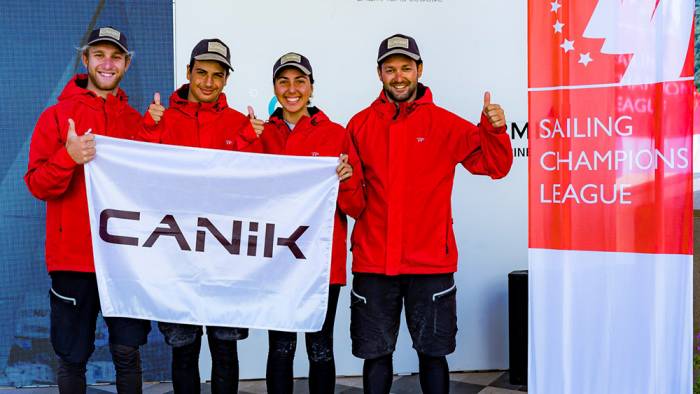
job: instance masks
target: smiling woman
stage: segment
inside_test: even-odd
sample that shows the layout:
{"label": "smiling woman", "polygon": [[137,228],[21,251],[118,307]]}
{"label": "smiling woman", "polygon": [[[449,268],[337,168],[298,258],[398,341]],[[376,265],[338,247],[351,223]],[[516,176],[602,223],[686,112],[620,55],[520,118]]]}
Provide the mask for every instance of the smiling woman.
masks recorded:
{"label": "smiling woman", "polygon": [[[321,331],[306,334],[307,353],[309,361],[309,391],[313,393],[326,393],[335,391],[335,364],[333,350],[333,333],[337,303],[341,286],[345,284],[346,259],[347,215],[357,217],[364,208],[361,167],[348,133],[343,127],[333,122],[318,108],[309,106],[313,90],[313,71],[309,60],[299,53],[287,53],[278,59],[273,68],[273,80],[275,97],[282,107],[273,112],[267,123],[254,119],[251,109],[251,122],[255,128],[262,129],[261,139],[265,153],[304,156],[321,156],[340,157],[340,162],[336,170],[340,183],[334,228],[328,303],[325,319]],[[266,376],[267,392],[272,393],[288,393],[293,391],[293,363],[297,336],[295,332],[269,331],[269,347]]]}
{"label": "smiling woman", "polygon": [[296,68],[288,67],[278,72],[274,82],[274,87],[275,95],[282,106],[284,120],[295,125],[302,116],[310,116],[307,108],[311,96],[313,92],[313,85],[308,75]]}

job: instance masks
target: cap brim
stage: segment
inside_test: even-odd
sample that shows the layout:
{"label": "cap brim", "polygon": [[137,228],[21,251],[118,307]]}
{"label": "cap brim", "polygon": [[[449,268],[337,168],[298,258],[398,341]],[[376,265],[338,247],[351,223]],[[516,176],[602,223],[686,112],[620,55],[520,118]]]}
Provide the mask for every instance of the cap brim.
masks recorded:
{"label": "cap brim", "polygon": [[206,53],[194,57],[195,60],[208,60],[217,61],[224,64],[226,66],[232,71],[233,71],[233,69],[229,62],[223,56],[211,53]]}
{"label": "cap brim", "polygon": [[302,65],[298,63],[287,63],[281,65],[274,70],[273,74],[273,78],[276,78],[277,75],[282,69],[290,67],[295,68],[299,70],[307,76],[311,76],[312,72],[308,69]]}
{"label": "cap brim", "polygon": [[404,49],[392,49],[387,52],[377,59],[378,64],[379,63],[386,58],[390,56],[398,54],[406,56],[416,61],[420,61],[421,57],[418,55]]}
{"label": "cap brim", "polygon": [[91,46],[99,42],[109,42],[116,45],[126,53],[128,53],[129,52],[127,48],[121,43],[117,40],[110,37],[100,37],[98,38],[93,40],[87,43],[88,46]]}

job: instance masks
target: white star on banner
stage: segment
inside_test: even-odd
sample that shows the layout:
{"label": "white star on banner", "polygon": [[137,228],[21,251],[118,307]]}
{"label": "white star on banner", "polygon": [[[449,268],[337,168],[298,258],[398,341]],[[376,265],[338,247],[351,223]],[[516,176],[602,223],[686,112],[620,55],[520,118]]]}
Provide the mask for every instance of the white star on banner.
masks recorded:
{"label": "white star on banner", "polygon": [[561,6],[558,2],[558,0],[556,0],[551,3],[551,11],[556,13]]}
{"label": "white star on banner", "polygon": [[560,33],[562,32],[562,28],[565,24],[562,23],[557,19],[556,23],[553,26],[555,32]]}
{"label": "white star on banner", "polygon": [[590,52],[585,53],[581,54],[580,53],[580,57],[578,63],[582,64],[585,66],[586,66],[593,60],[590,56]]}
{"label": "white star on banner", "polygon": [[574,41],[572,40],[565,39],[563,43],[559,46],[564,49],[565,53],[570,51],[574,49]]}

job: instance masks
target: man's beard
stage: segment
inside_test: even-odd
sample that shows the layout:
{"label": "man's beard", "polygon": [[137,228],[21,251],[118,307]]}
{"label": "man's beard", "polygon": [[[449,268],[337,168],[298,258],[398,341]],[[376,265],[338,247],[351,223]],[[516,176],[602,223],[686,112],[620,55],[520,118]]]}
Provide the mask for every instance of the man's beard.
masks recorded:
{"label": "man's beard", "polygon": [[411,86],[406,93],[399,96],[393,94],[390,89],[392,85],[385,86],[384,89],[385,93],[389,99],[393,102],[398,103],[406,102],[413,98],[416,92],[417,88],[417,84]]}
{"label": "man's beard", "polygon": [[100,90],[105,91],[111,91],[115,90],[118,86],[123,76],[123,74],[117,77],[110,83],[106,84],[101,81],[97,75],[97,70],[93,70],[87,73],[90,80],[91,84]]}

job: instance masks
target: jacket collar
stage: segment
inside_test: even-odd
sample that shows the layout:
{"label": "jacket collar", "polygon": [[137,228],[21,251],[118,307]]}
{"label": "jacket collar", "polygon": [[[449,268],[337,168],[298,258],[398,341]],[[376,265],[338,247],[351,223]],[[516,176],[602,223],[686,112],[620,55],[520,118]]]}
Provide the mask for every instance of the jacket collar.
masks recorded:
{"label": "jacket collar", "polygon": [[228,108],[226,97],[224,93],[221,93],[216,101],[211,103],[200,103],[192,102],[187,99],[189,91],[189,84],[184,84],[179,89],[172,93],[170,100],[170,107],[178,110],[190,116],[195,116],[197,112],[205,111],[208,112],[220,112]]}
{"label": "jacket collar", "polygon": [[402,115],[407,115],[413,112],[417,108],[424,105],[433,104],[433,100],[431,90],[426,86],[418,82],[416,98],[410,102],[394,103],[389,100],[384,90],[382,90],[379,96],[371,105],[371,107],[378,111],[380,114],[394,118],[401,114]]}
{"label": "jacket collar", "polygon": [[[316,126],[324,122],[328,121],[328,117],[321,110],[313,106],[307,107],[310,116],[303,115],[296,124],[295,130],[300,129],[308,125],[312,126]],[[278,127],[282,126],[287,127],[286,123],[283,118],[283,109],[279,106],[270,116],[269,121],[274,124]]]}
{"label": "jacket collar", "polygon": [[108,95],[105,101],[94,92],[87,89],[88,75],[86,74],[77,74],[67,83],[57,100],[62,101],[72,99],[77,99],[84,103],[92,108],[98,109],[102,108],[105,104],[111,107],[114,106],[120,109],[124,106],[128,104],[128,97],[122,89],[118,87],[116,95]]}

